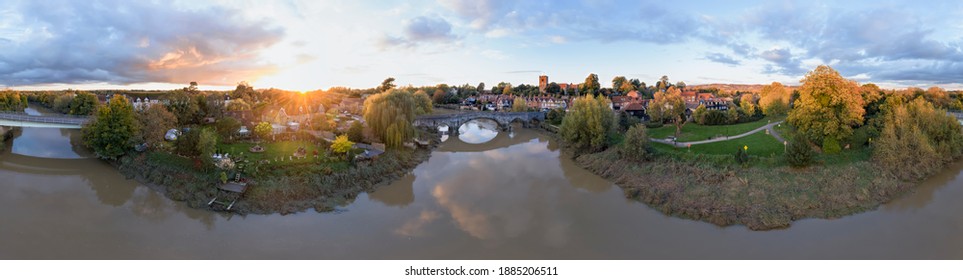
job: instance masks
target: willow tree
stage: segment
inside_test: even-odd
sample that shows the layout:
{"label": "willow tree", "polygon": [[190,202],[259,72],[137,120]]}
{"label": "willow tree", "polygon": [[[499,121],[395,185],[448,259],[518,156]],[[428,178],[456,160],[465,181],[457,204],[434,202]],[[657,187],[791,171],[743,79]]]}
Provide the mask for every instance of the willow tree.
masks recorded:
{"label": "willow tree", "polygon": [[862,124],[864,113],[864,102],[856,82],[843,78],[838,72],[827,66],[821,65],[806,75],[799,90],[799,97],[794,103],[793,109],[789,112],[788,121],[811,140],[816,143],[835,143],[850,136],[853,131],[853,127]]}
{"label": "willow tree", "polygon": [[388,147],[400,147],[408,139],[415,137],[415,130],[412,122],[417,115],[429,113],[431,109],[431,100],[424,93],[413,94],[405,90],[394,89],[384,93],[371,96],[365,101],[363,114],[366,122],[374,134],[385,143]]}
{"label": "willow tree", "polygon": [[560,134],[567,144],[571,145],[580,152],[593,152],[605,149],[609,143],[610,132],[612,131],[614,123],[614,113],[609,109],[606,98],[597,98],[590,94],[575,99],[572,106],[562,122],[560,129]]}

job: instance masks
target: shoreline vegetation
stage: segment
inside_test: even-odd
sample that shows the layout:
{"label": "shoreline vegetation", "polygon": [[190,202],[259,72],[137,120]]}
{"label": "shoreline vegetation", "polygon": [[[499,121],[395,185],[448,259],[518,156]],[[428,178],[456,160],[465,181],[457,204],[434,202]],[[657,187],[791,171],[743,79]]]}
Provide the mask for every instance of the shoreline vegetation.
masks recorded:
{"label": "shoreline vegetation", "polygon": [[[437,142],[432,142],[429,147],[404,150],[389,150],[374,160],[361,162],[332,171],[311,161],[296,165],[285,165],[264,171],[273,175],[262,176],[248,185],[249,189],[230,211],[239,214],[290,214],[312,209],[318,212],[332,212],[338,207],[349,205],[360,193],[374,191],[377,187],[387,184],[404,176],[420,164],[428,159]],[[127,179],[134,179],[160,192],[172,200],[186,202],[190,207],[214,211],[219,210],[207,205],[211,198],[217,196],[219,180],[216,173],[194,170],[190,164],[190,159],[161,153],[142,153],[125,156],[111,162]]]}

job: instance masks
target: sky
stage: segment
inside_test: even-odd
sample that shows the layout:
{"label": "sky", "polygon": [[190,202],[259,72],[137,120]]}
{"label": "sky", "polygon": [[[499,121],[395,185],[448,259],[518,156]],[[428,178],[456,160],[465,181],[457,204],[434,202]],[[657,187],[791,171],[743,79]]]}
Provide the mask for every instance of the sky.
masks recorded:
{"label": "sky", "polygon": [[48,1],[0,0],[0,88],[24,89],[173,89],[197,81],[202,89],[227,89],[244,80],[258,88],[270,87],[304,91],[339,86],[369,88],[392,76],[398,85],[472,84],[483,82],[489,87],[500,82],[538,84],[538,75],[547,75],[552,82],[581,83],[589,73],[597,73],[603,86],[610,86],[613,76],[626,76],[651,84],[664,75],[690,85],[712,83],[767,84],[775,81],[795,86],[807,72],[824,63],[844,75],[861,83],[873,82],[885,88],[941,86],[950,89],[963,89],[963,1],[534,1],[520,0],[330,1],[288,0],[266,1],[196,1],[54,0]]}

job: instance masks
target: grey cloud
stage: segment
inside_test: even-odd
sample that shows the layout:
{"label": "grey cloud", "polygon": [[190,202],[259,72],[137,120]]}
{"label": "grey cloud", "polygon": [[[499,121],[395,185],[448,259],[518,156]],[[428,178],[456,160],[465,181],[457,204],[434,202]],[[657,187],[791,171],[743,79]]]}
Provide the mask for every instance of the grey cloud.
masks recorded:
{"label": "grey cloud", "polygon": [[726,64],[731,65],[739,65],[742,63],[741,62],[727,55],[720,53],[710,53],[705,56],[706,60],[707,59],[714,62]]}
{"label": "grey cloud", "polygon": [[425,42],[445,43],[457,41],[458,37],[453,33],[451,24],[441,17],[433,17],[419,16],[405,21],[403,28],[403,36],[393,36],[385,34],[378,40],[377,44],[383,49],[394,47],[400,47],[409,48]]}
{"label": "grey cloud", "polygon": [[792,55],[790,49],[786,48],[776,48],[760,53],[759,57],[774,64],[765,65],[764,72],[769,73],[779,73],[790,76],[800,75],[805,73],[808,71],[802,68],[800,59]]}
{"label": "grey cloud", "polygon": [[283,30],[266,28],[267,23],[246,21],[235,16],[236,11],[219,8],[184,11],[174,9],[167,4],[142,1],[119,1],[25,1],[13,3],[6,7],[21,16],[9,23],[25,31],[23,36],[12,38],[16,42],[6,44],[0,56],[0,84],[11,86],[32,84],[105,82],[124,84],[146,82],[161,82],[182,83],[196,81],[207,84],[233,84],[241,80],[269,73],[274,70],[274,66],[258,61],[260,51],[278,42],[283,35]]}

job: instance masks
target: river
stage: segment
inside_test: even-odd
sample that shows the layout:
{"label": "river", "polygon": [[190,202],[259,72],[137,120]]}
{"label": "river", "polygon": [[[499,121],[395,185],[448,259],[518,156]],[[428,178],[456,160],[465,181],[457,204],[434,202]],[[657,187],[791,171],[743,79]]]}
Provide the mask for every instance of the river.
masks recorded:
{"label": "river", "polygon": [[447,137],[430,158],[405,177],[370,194],[362,194],[352,203],[333,213],[304,212],[290,215],[232,215],[191,209],[123,176],[79,147],[79,130],[40,128],[23,128],[0,158],[0,259],[547,259],[900,259],[963,258],[963,162],[959,162],[923,183],[919,190],[873,211],[833,220],[811,219],[796,222],[788,229],[757,232],[741,226],[720,227],[707,223],[665,216],[641,203],[625,199],[617,186],[576,166],[549,137],[527,129],[499,132],[489,123],[478,121],[459,127],[459,134]]}

